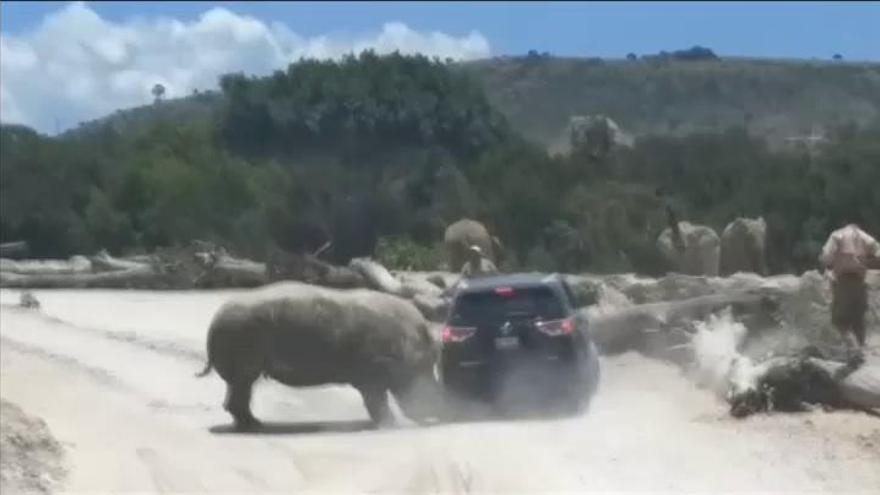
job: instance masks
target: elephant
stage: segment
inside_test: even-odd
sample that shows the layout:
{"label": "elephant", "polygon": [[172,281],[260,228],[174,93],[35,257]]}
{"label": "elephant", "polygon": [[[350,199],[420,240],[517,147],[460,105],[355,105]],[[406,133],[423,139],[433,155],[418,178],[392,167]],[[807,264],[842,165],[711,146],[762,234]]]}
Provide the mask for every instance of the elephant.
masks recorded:
{"label": "elephant", "polygon": [[766,235],[766,223],[763,217],[752,219],[740,217],[731,222],[724,230],[721,237],[721,275],[727,276],[737,272],[752,272],[766,277],[768,271],[767,268],[765,251]]}
{"label": "elephant", "polygon": [[259,377],[266,376],[293,388],[329,384],[349,384],[359,391],[374,426],[386,425],[395,422],[388,403],[388,393],[393,394],[405,415],[418,422],[431,418],[442,402],[434,371],[439,349],[426,321],[411,303],[395,296],[368,290],[339,290],[286,281],[263,286],[226,302],[214,316],[207,334],[207,365],[197,376],[206,376],[213,368],[228,385],[224,407],[232,416],[236,430],[246,430],[259,427],[260,423],[250,410],[252,386]]}
{"label": "elephant", "polygon": [[666,228],[657,239],[657,247],[675,272],[688,275],[718,276],[720,252],[720,238],[712,228],[683,221],[676,224],[680,233],[680,238],[677,240],[672,228]]}
{"label": "elephant", "polygon": [[503,246],[498,238],[490,235],[485,226],[481,223],[472,219],[464,218],[448,226],[444,235],[444,244],[448,259],[449,271],[460,272],[468,259],[468,250],[473,246],[479,247],[485,257],[495,264],[499,262],[498,258],[503,252]]}

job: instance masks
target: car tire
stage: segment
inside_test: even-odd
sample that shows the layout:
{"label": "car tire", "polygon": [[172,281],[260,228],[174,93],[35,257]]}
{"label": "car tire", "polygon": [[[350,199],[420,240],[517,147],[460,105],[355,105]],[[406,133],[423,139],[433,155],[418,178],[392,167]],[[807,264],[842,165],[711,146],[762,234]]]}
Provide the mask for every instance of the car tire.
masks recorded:
{"label": "car tire", "polygon": [[594,344],[590,341],[585,358],[585,369],[581,370],[580,380],[581,386],[569,392],[562,400],[562,408],[565,414],[570,415],[579,415],[589,412],[592,401],[599,388],[600,374],[601,376],[598,350]]}
{"label": "car tire", "polygon": [[589,399],[577,393],[572,393],[562,399],[560,405],[561,413],[566,416],[576,416],[583,413],[588,404]]}
{"label": "car tire", "polygon": [[588,400],[591,400],[598,391],[601,379],[601,369],[599,361],[599,355],[598,350],[594,343],[590,341],[587,360],[587,394]]}

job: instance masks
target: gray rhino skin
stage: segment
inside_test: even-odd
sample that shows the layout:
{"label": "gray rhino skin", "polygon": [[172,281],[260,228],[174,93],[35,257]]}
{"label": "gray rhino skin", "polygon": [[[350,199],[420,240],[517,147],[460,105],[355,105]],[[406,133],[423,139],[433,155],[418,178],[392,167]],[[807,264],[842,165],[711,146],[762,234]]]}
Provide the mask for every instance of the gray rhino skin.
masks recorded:
{"label": "gray rhino skin", "polygon": [[632,147],[634,143],[633,137],[623,131],[615,121],[604,115],[575,115],[570,117],[568,126],[569,132],[569,143],[572,150],[587,149],[593,156],[601,156],[608,152],[612,147]]}
{"label": "gray rhino skin", "polygon": [[208,364],[197,376],[206,376],[213,367],[228,385],[224,407],[233,417],[238,430],[260,426],[250,409],[252,385],[259,376],[267,376],[289,386],[298,387],[328,384],[350,384],[359,391],[374,425],[393,421],[386,394],[393,393],[405,414],[415,420],[423,419],[431,415],[436,383],[433,372],[437,349],[425,320],[412,304],[395,296],[367,290],[342,291],[293,282],[282,282],[262,287],[226,303],[219,309],[210,325],[207,338]]}
{"label": "gray rhino skin", "polygon": [[717,276],[719,271],[720,245],[720,238],[712,228],[705,226],[693,224],[683,221],[678,223],[685,249],[681,252],[676,248],[671,228],[666,228],[657,239],[657,247],[673,268],[674,272],[689,275]]}
{"label": "gray rhino skin", "polygon": [[454,223],[447,227],[444,236],[444,242],[449,264],[449,270],[453,272],[460,272],[468,259],[468,248],[473,245],[479,246],[486,258],[497,264],[499,255],[502,247],[498,239],[491,236],[483,224],[477,221],[465,218]]}
{"label": "gray rhino skin", "polygon": [[721,276],[727,276],[739,272],[751,272],[761,275],[767,275],[765,248],[766,238],[766,223],[762,216],[757,219],[738,218],[731,222],[724,230],[721,237]]}

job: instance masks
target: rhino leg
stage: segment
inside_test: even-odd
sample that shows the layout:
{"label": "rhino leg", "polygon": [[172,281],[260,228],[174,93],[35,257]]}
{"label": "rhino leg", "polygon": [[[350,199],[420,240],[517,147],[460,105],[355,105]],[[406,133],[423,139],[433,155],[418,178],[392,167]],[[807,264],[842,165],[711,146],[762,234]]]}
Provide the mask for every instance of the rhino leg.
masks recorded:
{"label": "rhino leg", "polygon": [[241,430],[246,430],[258,427],[260,423],[253,415],[250,408],[253,381],[236,381],[227,383],[227,392],[224,407],[233,417],[236,429]]}
{"label": "rhino leg", "polygon": [[355,386],[362,396],[366,408],[374,425],[378,427],[392,425],[394,424],[394,417],[388,402],[388,388],[377,384],[359,384]]}

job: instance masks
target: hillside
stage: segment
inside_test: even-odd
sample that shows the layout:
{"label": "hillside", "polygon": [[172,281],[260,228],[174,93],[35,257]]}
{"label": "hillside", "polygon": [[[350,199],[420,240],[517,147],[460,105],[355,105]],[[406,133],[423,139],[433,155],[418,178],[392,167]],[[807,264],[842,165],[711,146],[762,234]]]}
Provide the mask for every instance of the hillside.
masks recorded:
{"label": "hillside", "polygon": [[790,136],[809,134],[815,127],[830,128],[852,120],[863,125],[880,116],[880,64],[834,62],[734,59],[690,61],[571,59],[539,57],[495,58],[466,64],[464,68],[482,81],[492,102],[506,115],[515,129],[544,144],[555,148],[566,142],[565,127],[571,115],[605,114],[619,123],[622,128],[637,135],[654,134],[682,136],[697,131],[720,131],[732,126],[747,126],[750,132],[776,141]]}
{"label": "hillside", "polygon": [[[629,132],[638,135],[654,134],[682,136],[699,131],[718,132],[733,126],[747,126],[750,132],[777,143],[791,136],[801,136],[854,121],[861,126],[880,117],[880,64],[814,61],[737,59],[687,61],[642,59],[634,60],[581,59],[533,56],[529,57],[504,57],[456,65],[483,85],[491,102],[506,116],[515,130],[555,151],[567,149],[566,126],[571,115],[606,114]],[[122,111],[82,126],[69,134],[95,129],[107,121],[120,131],[142,126],[158,116],[179,120],[187,117],[202,118],[218,105],[217,93],[204,93],[189,97]]]}
{"label": "hillside", "polygon": [[61,137],[73,137],[89,135],[99,132],[108,125],[118,133],[134,133],[143,131],[158,120],[165,120],[182,122],[207,120],[213,117],[213,112],[219,108],[221,103],[220,94],[214,91],[196,93],[187,97],[172,99],[144,106],[120,109],[109,115],[95,120],[81,123],[76,127],[63,132]]}

